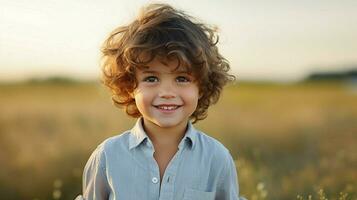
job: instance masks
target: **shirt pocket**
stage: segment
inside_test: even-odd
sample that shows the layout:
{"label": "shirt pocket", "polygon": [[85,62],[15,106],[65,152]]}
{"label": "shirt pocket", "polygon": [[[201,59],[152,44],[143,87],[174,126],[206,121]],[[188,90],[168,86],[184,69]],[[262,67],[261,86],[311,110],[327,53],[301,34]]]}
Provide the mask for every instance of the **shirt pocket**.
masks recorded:
{"label": "shirt pocket", "polygon": [[188,188],[186,188],[184,194],[183,200],[214,200],[215,196],[215,192],[208,192],[196,190]]}

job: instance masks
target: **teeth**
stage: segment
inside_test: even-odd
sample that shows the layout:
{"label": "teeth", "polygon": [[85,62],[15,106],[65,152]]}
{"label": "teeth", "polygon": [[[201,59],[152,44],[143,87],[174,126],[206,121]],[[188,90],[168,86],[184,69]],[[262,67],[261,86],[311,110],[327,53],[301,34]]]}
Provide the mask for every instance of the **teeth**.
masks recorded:
{"label": "teeth", "polygon": [[173,110],[177,108],[179,106],[158,106],[159,109],[168,110]]}

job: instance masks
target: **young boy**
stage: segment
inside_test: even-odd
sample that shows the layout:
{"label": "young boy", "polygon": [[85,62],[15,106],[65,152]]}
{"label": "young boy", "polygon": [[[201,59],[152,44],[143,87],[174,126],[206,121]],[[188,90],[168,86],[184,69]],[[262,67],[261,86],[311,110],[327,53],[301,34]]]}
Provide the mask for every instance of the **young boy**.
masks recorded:
{"label": "young boy", "polygon": [[222,88],[227,82],[234,80],[234,76],[228,74],[229,64],[219,53],[216,45],[217,41],[214,30],[166,4],[151,4],[143,9],[142,13],[131,24],[115,29],[105,42],[102,50],[103,54],[103,83],[110,88],[113,94],[113,101],[117,106],[124,107],[128,115],[138,118],[137,122],[133,128],[119,135],[109,138],[100,144],[91,155],[84,169],[83,178],[83,196],[78,196],[77,199],[96,200],[203,200],[239,200],[239,191],[235,164],[228,150],[217,140],[194,128],[192,124],[207,117],[207,108],[218,101]]}

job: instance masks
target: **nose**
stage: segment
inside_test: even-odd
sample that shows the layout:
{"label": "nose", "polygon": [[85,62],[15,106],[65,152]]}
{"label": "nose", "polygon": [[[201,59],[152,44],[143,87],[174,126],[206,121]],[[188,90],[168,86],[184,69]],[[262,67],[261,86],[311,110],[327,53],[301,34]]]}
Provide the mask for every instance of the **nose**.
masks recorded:
{"label": "nose", "polygon": [[166,84],[162,84],[161,88],[160,86],[159,97],[162,98],[167,99],[171,98],[175,98],[177,96],[175,86],[173,86],[173,85],[169,83],[164,83]]}
{"label": "nose", "polygon": [[175,95],[174,95],[170,93],[163,93],[165,94],[161,94],[160,97],[161,98],[167,99],[174,98],[175,98]]}

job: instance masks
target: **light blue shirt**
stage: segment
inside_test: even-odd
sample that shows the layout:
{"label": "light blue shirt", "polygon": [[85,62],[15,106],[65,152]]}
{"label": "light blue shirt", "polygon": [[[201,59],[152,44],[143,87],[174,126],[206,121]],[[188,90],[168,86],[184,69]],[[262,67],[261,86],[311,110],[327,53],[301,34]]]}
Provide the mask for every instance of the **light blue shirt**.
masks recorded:
{"label": "light blue shirt", "polygon": [[167,166],[161,181],[160,178],[159,167],[153,156],[154,150],[154,146],[142,127],[142,118],[139,118],[134,127],[120,135],[114,136],[107,139],[98,146],[91,155],[84,169],[83,176],[83,196],[79,195],[76,199],[93,200],[196,200],[239,200],[239,191],[235,164],[228,150],[217,140],[195,129],[189,121],[185,135],[178,146],[178,150]]}

